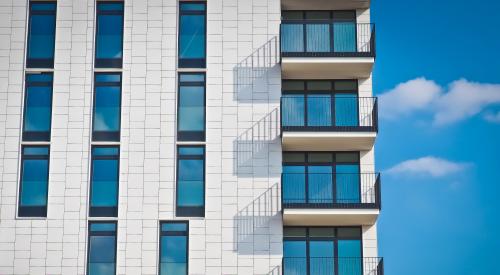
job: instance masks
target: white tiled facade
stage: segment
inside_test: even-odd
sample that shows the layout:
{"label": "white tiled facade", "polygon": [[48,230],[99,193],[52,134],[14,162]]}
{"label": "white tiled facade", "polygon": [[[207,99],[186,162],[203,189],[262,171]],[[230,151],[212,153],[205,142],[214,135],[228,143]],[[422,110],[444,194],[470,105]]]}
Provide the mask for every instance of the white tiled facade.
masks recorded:
{"label": "white tiled facade", "polygon": [[[207,0],[207,69],[206,104],[206,213],[204,218],[176,218],[175,212],[176,144],[176,121],[177,73],[183,69],[177,69],[178,0],[125,0],[124,60],[123,71],[120,161],[119,218],[97,220],[118,220],[117,274],[158,274],[159,220],[189,220],[189,274],[281,274],[283,226],[280,206],[281,146],[279,114],[281,90],[279,43],[281,7],[279,0]],[[58,0],[53,96],[48,208],[48,218],[17,218],[24,83],[27,6],[27,0],[0,0],[0,274],[85,274],[87,257],[88,200],[92,113],[95,0]],[[363,226],[363,253],[365,257],[377,257],[377,240],[376,225]],[[361,171],[374,172],[374,150],[361,152]],[[372,80],[360,79],[360,96],[372,96]],[[369,22],[369,9],[358,9],[358,22]]]}

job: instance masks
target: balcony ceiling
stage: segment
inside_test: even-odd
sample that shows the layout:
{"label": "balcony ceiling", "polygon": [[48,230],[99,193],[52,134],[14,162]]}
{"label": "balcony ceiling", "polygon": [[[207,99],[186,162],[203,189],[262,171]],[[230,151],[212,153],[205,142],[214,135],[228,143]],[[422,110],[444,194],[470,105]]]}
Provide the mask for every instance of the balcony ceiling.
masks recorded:
{"label": "balcony ceiling", "polygon": [[374,145],[377,133],[373,132],[350,132],[346,133],[330,132],[283,132],[282,137],[282,142],[283,150],[290,151],[358,151],[371,150]]}
{"label": "balcony ceiling", "polygon": [[362,9],[369,8],[370,4],[370,0],[282,0],[281,4],[282,6],[282,10],[329,10],[352,9]]}
{"label": "balcony ceiling", "polygon": [[341,226],[364,225],[371,225],[375,224],[380,212],[379,210],[371,209],[367,210],[361,209],[283,209],[283,221],[284,225],[295,226],[301,226],[305,225],[312,226]]}

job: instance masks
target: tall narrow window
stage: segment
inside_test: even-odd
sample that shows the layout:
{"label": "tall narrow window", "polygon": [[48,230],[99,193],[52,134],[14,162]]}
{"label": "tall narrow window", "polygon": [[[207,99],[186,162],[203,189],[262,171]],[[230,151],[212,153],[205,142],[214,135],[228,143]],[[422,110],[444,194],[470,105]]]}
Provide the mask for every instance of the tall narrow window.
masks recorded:
{"label": "tall narrow window", "polygon": [[44,73],[40,74],[26,74],[26,82],[24,108],[23,139],[25,141],[50,141],[52,96],[53,84],[53,77],[52,73]]}
{"label": "tall narrow window", "polygon": [[56,8],[57,6],[55,1],[47,2],[30,1],[27,51],[27,62],[26,66],[29,68],[54,68],[54,63],[55,36],[56,24]]}
{"label": "tall narrow window", "polygon": [[19,192],[19,204],[18,215],[21,217],[47,217],[47,198],[49,170],[49,146],[23,146],[22,148],[20,189]]}
{"label": "tall narrow window", "polygon": [[89,225],[88,250],[88,256],[87,275],[116,275],[116,252],[117,226],[116,222],[100,222],[90,222]]}
{"label": "tall narrow window", "polygon": [[162,222],[160,225],[160,261],[159,268],[160,270],[159,275],[188,275],[188,240],[189,236],[188,231],[188,222],[175,222]]}
{"label": "tall narrow window", "polygon": [[96,73],[95,78],[94,110],[93,121],[93,131],[92,136],[94,141],[120,141],[121,91],[121,73]]}
{"label": "tall narrow window", "polygon": [[118,68],[122,67],[123,45],[123,22],[124,6],[122,2],[97,2],[97,16],[96,39],[95,68]]}
{"label": "tall narrow window", "polygon": [[183,141],[205,141],[205,73],[181,73],[179,76],[179,93],[178,100],[179,104],[178,109],[178,140]]}
{"label": "tall narrow window", "polygon": [[94,146],[92,149],[91,178],[90,201],[90,216],[97,217],[116,217],[118,213],[119,167],[119,146]]}
{"label": "tall narrow window", "polygon": [[180,3],[179,41],[179,67],[184,68],[206,68],[206,2],[195,2],[187,1]]}
{"label": "tall narrow window", "polygon": [[203,217],[205,210],[205,148],[202,146],[179,146],[178,149],[177,172],[177,207],[176,216],[190,216]]}

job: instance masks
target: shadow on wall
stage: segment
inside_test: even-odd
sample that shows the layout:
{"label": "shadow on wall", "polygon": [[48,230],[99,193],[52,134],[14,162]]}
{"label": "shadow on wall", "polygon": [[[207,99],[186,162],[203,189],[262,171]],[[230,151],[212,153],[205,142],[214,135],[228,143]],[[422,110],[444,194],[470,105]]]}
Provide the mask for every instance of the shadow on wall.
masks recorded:
{"label": "shadow on wall", "polygon": [[281,251],[277,251],[271,247],[272,244],[271,235],[280,233],[275,231],[281,227],[280,199],[278,182],[276,183],[249,204],[239,211],[235,217],[235,231],[233,235],[236,240],[234,242],[234,249],[238,254],[247,255],[264,255],[281,254]]}
{"label": "shadow on wall", "polygon": [[[264,117],[255,123],[248,129],[238,136],[236,140],[233,143],[233,151],[236,155],[236,161],[234,162],[233,173],[236,175],[244,177],[269,177],[273,172],[269,170],[273,167],[270,162],[274,160],[269,156],[270,152],[281,152],[280,135],[279,108],[275,108]],[[273,171],[275,173],[279,173],[279,171]]]}
{"label": "shadow on wall", "polygon": [[281,266],[277,266],[275,267],[268,273],[266,274],[269,275],[282,275],[281,270]]}
{"label": "shadow on wall", "polygon": [[[281,73],[279,63],[280,62],[278,41],[277,37],[273,37],[262,46],[256,50],[249,56],[236,65],[233,70],[234,84],[234,99],[243,102],[261,99],[269,100],[269,92],[268,85],[270,76],[275,75],[280,76]],[[279,100],[278,96],[275,100]]]}

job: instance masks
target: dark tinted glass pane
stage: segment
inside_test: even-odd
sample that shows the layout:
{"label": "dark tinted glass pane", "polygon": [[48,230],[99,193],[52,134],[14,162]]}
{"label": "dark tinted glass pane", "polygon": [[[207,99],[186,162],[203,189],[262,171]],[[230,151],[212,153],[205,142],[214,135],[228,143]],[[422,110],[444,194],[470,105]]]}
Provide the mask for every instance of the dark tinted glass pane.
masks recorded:
{"label": "dark tinted glass pane", "polygon": [[[123,3],[118,3],[108,4],[102,3],[97,5],[98,12],[97,19],[97,28],[96,51],[96,59],[114,59],[121,60],[122,56],[123,40]],[[95,66],[104,67],[98,64]]]}
{"label": "dark tinted glass pane", "polygon": [[283,11],[282,14],[282,19],[285,20],[299,20],[303,19],[303,12],[301,11]]}
{"label": "dark tinted glass pane", "polygon": [[345,80],[347,81],[335,81],[334,83],[334,87],[335,91],[357,91],[357,81]]}
{"label": "dark tinted glass pane", "polygon": [[100,231],[116,231],[116,224],[114,223],[91,223],[90,226],[90,230],[93,231],[97,232]]}
{"label": "dark tinted glass pane", "polygon": [[88,271],[88,275],[114,275],[116,267],[116,223],[90,223],[89,242],[88,262],[89,260]]}
{"label": "dark tinted glass pane", "polygon": [[90,261],[95,263],[98,262],[114,262],[115,254],[114,246],[115,242],[115,236],[91,236],[91,246]]}
{"label": "dark tinted glass pane", "polygon": [[307,126],[332,126],[332,100],[331,95],[314,94],[307,96]]}
{"label": "dark tinted glass pane", "polygon": [[160,267],[160,274],[170,275],[171,274],[178,274],[180,275],[187,274],[187,236],[161,236]]}
{"label": "dark tinted glass pane", "polygon": [[309,268],[310,270],[310,274],[321,275],[329,275],[334,274],[334,245],[333,241],[311,241],[309,244],[310,253],[309,256],[310,264]]}
{"label": "dark tinted glass pane", "polygon": [[47,204],[48,170],[49,166],[48,159],[41,160],[25,159],[23,160],[22,175],[20,201],[21,206],[44,206]]}
{"label": "dark tinted glass pane", "polygon": [[332,85],[331,81],[308,81],[307,84],[307,89],[310,91],[331,91],[332,89]]}
{"label": "dark tinted glass pane", "polygon": [[117,202],[118,168],[118,160],[93,160],[92,183],[92,189],[91,206],[97,207],[102,206],[116,206]]}
{"label": "dark tinted glass pane", "polygon": [[203,206],[204,202],[204,164],[203,160],[179,160],[178,163],[179,167],[178,182],[178,206]]}
{"label": "dark tinted glass pane", "polygon": [[50,137],[49,136],[51,125],[52,86],[52,74],[29,74],[26,78],[25,104],[23,132],[23,139],[27,139],[31,141],[40,141],[44,140],[48,141]]}
{"label": "dark tinted glass pane", "polygon": [[180,86],[179,91],[179,131],[204,131],[205,127],[205,87],[201,86]]}
{"label": "dark tinted glass pane", "polygon": [[334,11],[333,14],[333,19],[336,21],[345,21],[356,22],[356,12],[354,11]]}
{"label": "dark tinted glass pane", "polygon": [[283,254],[284,252],[284,257],[305,257],[306,255],[306,242],[304,241],[284,241],[284,249]]}
{"label": "dark tinted glass pane", "polygon": [[326,11],[308,11],[304,14],[306,14],[306,19],[313,20],[327,20],[331,18],[330,12]]}
{"label": "dark tinted glass pane", "polygon": [[344,162],[359,163],[359,154],[357,153],[336,153],[336,162]]}
{"label": "dark tinted glass pane", "polygon": [[190,155],[195,156],[193,155],[203,156],[204,154],[204,148],[202,147],[194,147],[182,146],[184,147],[179,147],[179,155],[181,155],[185,156]]}
{"label": "dark tinted glass pane", "polygon": [[53,67],[55,41],[56,5],[55,3],[39,3],[33,2],[31,5],[30,18],[28,36],[28,67],[33,67],[48,68]]}
{"label": "dark tinted glass pane", "polygon": [[335,237],[335,232],[334,228],[311,228],[310,227],[309,232],[310,237]]}
{"label": "dark tinted glass pane", "polygon": [[45,154],[48,159],[49,149],[48,147],[43,147],[35,146],[33,147],[24,147],[23,150],[25,156],[30,155],[34,156],[37,155],[44,156]]}
{"label": "dark tinted glass pane", "polygon": [[93,149],[92,147],[92,152],[93,156],[108,156],[106,155],[113,156],[117,156],[119,153],[119,148],[117,147],[94,147]]}
{"label": "dark tinted glass pane", "polygon": [[305,99],[304,95],[288,94],[282,95],[282,104],[281,108],[282,116],[282,126],[304,126],[305,122]]}
{"label": "dark tinted glass pane", "polygon": [[282,52],[304,52],[305,47],[304,38],[303,40],[304,34],[304,29],[303,24],[287,23],[281,25],[281,48]]}
{"label": "dark tinted glass pane", "polygon": [[283,153],[283,162],[291,163],[294,162],[305,162],[305,154],[303,153]]}
{"label": "dark tinted glass pane", "polygon": [[205,80],[205,75],[203,74],[180,74],[179,77],[180,81],[183,82],[204,82]]}
{"label": "dark tinted glass pane", "polygon": [[361,258],[361,242],[358,240],[338,240],[338,275],[359,275],[363,274],[363,263]]}
{"label": "dark tinted glass pane", "polygon": [[338,237],[341,238],[348,238],[357,239],[361,239],[361,229],[359,228],[338,228]]}
{"label": "dark tinted glass pane", "polygon": [[329,163],[333,162],[333,154],[329,153],[309,153],[308,156],[308,162],[321,163]]}
{"label": "dark tinted glass pane", "polygon": [[284,230],[284,236],[287,237],[305,237],[306,235],[306,228],[285,227]]}
{"label": "dark tinted glass pane", "polygon": [[284,203],[306,203],[306,181],[305,166],[287,166],[289,165],[283,167],[282,186],[282,194]]}
{"label": "dark tinted glass pane", "polygon": [[307,52],[328,52],[331,50],[330,41],[330,24],[306,24],[306,38]]}
{"label": "dark tinted glass pane", "polygon": [[282,86],[282,90],[285,91],[303,91],[305,90],[304,85],[304,81],[300,81],[286,80],[288,81],[283,81]]}
{"label": "dark tinted glass pane", "polygon": [[120,111],[121,89],[119,86],[103,86],[95,88],[95,99],[94,116],[94,120],[93,131],[120,131],[120,117],[121,113]]}
{"label": "dark tinted glass pane", "polygon": [[179,36],[179,57],[180,59],[179,66],[184,67],[205,67],[206,31],[206,25],[205,4],[193,3],[181,3],[181,12],[179,26],[180,35]]}
{"label": "dark tinted glass pane", "polygon": [[163,223],[161,227],[161,230],[165,232],[170,231],[187,231],[187,223]]}

